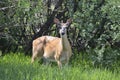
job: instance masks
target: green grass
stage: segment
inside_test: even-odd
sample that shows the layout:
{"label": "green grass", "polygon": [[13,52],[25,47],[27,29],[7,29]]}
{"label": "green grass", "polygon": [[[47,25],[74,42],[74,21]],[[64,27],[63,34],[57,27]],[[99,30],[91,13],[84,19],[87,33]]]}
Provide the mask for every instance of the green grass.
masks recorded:
{"label": "green grass", "polygon": [[0,80],[120,80],[120,72],[116,71],[117,70],[112,71],[105,69],[96,68],[92,68],[88,67],[86,68],[82,66],[72,67],[74,66],[68,66],[64,67],[61,69],[60,69],[56,66],[47,66],[40,64],[37,63],[37,61],[33,64],[30,63],[31,58],[27,56],[25,57],[24,55],[20,54],[10,54],[6,55],[4,57],[0,57]]}

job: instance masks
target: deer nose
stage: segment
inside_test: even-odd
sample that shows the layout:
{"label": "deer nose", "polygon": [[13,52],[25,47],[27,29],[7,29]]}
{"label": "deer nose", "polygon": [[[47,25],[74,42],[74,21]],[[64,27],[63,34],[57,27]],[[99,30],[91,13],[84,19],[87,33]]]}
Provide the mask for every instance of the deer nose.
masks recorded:
{"label": "deer nose", "polygon": [[63,32],[60,34],[64,35],[66,33]]}

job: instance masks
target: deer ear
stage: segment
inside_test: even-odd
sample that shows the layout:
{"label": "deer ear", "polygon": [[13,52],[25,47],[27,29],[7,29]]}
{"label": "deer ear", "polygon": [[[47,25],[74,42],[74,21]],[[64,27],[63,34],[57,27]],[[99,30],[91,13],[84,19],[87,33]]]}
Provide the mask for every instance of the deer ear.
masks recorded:
{"label": "deer ear", "polygon": [[72,20],[73,19],[68,19],[66,23],[69,25],[70,23],[71,25]]}
{"label": "deer ear", "polygon": [[59,24],[60,23],[59,19],[55,18],[54,17],[54,22],[55,24]]}

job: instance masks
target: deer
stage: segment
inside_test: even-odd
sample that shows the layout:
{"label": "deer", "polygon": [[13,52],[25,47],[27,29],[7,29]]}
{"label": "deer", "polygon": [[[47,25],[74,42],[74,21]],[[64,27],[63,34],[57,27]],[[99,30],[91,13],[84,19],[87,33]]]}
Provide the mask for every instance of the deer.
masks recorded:
{"label": "deer", "polygon": [[[53,62],[57,62],[59,68],[62,68],[62,63],[66,63],[64,64],[68,65],[70,58],[72,54],[72,51],[71,46],[67,37],[67,27],[69,27],[69,26],[72,21],[73,20],[69,19],[65,22],[67,23],[60,22],[59,19],[55,18],[54,17],[54,22],[57,26],[59,29],[60,38],[56,37],[50,37],[48,40],[48,36],[46,37],[42,40],[43,42],[37,47],[36,45],[38,44],[36,39],[35,41],[34,39],[33,43],[33,50],[32,63],[34,60],[34,54],[38,53],[39,51],[41,52],[40,57],[41,55],[43,59],[45,64],[47,64],[51,61]],[[35,49],[34,48],[37,48],[37,50]],[[37,51],[34,51],[35,50]]]}
{"label": "deer", "polygon": [[35,59],[39,58],[40,59],[43,57],[44,49],[45,44],[55,39],[57,39],[57,37],[49,36],[43,36],[41,37],[36,38],[38,39],[33,40],[32,45],[32,58],[31,62],[32,64],[35,60]]}

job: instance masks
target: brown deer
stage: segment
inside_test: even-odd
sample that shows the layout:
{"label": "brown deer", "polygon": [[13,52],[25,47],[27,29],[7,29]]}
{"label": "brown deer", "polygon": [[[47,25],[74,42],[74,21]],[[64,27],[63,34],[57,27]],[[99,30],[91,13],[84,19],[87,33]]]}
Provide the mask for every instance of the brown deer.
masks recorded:
{"label": "brown deer", "polygon": [[[39,40],[35,40],[33,42],[33,50],[32,63],[34,60],[34,54],[38,53],[39,52],[40,52],[40,56],[42,56],[46,64],[47,63],[50,61],[54,61],[57,62],[57,63],[60,68],[62,67],[62,63],[64,62],[64,63],[68,64],[70,58],[72,54],[72,52],[70,44],[67,37],[67,28],[71,22],[71,19],[68,19],[66,23],[60,23],[60,21],[56,18],[55,17],[54,22],[57,26],[59,28],[60,38],[54,37],[52,37],[48,39],[48,37],[46,37],[41,41],[45,41],[43,42],[38,45],[37,41],[39,42]],[[37,45],[39,46],[36,46]]]}
{"label": "brown deer", "polygon": [[47,43],[55,39],[57,39],[57,37],[47,36],[43,36],[38,38],[34,40],[33,39],[32,48],[32,58],[31,63],[33,63],[36,58],[42,58],[43,57],[44,49],[44,48],[46,44]]}

